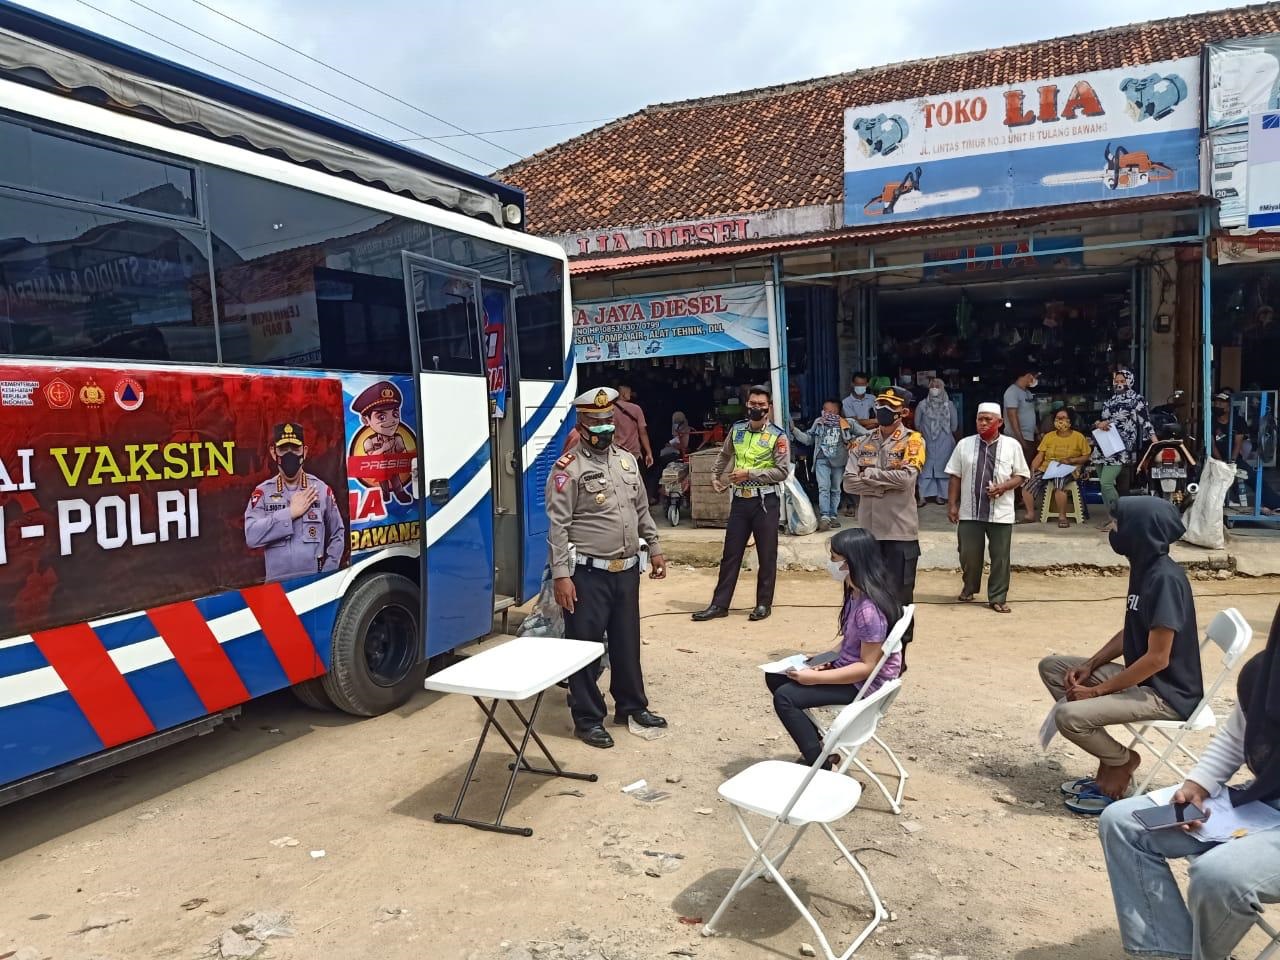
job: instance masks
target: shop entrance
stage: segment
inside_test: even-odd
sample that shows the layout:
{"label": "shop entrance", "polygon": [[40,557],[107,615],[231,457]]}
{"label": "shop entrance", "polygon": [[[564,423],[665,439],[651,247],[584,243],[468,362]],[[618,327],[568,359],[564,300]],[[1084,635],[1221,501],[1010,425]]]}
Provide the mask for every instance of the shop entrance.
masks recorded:
{"label": "shop entrance", "polygon": [[1135,269],[1100,274],[1021,277],[977,283],[934,282],[898,287],[883,283],[875,293],[870,327],[877,372],[923,397],[931,377],[941,377],[958,408],[963,431],[982,401],[999,402],[1022,365],[1039,371],[1036,420],[1043,422],[1058,406],[1072,407],[1078,427],[1094,422],[1110,389],[1110,373],[1118,366],[1129,366],[1143,383],[1141,329],[1135,319],[1143,314]]}

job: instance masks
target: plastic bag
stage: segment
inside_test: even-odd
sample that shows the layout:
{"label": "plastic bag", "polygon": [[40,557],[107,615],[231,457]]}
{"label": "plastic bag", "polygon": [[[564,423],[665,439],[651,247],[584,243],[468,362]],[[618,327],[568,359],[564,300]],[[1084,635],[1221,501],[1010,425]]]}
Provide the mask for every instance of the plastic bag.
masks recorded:
{"label": "plastic bag", "polygon": [[818,527],[817,517],[809,498],[793,472],[783,484],[783,494],[786,499],[787,529],[792,536],[801,536],[814,533]]}
{"label": "plastic bag", "polygon": [[564,638],[564,624],[563,611],[554,599],[554,585],[551,575],[550,565],[546,565],[543,572],[540,593],[531,613],[523,621],[517,631],[518,636],[553,637]]}
{"label": "plastic bag", "polygon": [[1182,539],[1198,546],[1211,549],[1222,549],[1225,545],[1225,534],[1223,520],[1223,512],[1226,496],[1235,479],[1235,467],[1217,459],[1208,459],[1203,464],[1195,500],[1183,518],[1186,531]]}

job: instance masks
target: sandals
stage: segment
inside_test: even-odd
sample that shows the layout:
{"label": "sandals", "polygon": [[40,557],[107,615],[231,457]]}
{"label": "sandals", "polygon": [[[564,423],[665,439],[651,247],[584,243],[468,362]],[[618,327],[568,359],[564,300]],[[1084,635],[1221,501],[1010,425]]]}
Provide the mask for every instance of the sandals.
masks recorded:
{"label": "sandals", "polygon": [[1073,798],[1078,796],[1087,789],[1096,788],[1096,780],[1092,777],[1082,777],[1075,780],[1064,781],[1060,787],[1060,791],[1064,796]]}
{"label": "sandals", "polygon": [[989,608],[995,612],[1003,614],[1011,613],[1011,608],[1007,603],[1001,602],[993,602],[988,604]]}
{"label": "sandals", "polygon": [[1063,802],[1066,809],[1078,814],[1089,816],[1098,816],[1116,800],[1100,792],[1095,784],[1084,789],[1074,797],[1069,797]]}
{"label": "sandals", "polygon": [[975,595],[971,593],[962,593],[958,596],[957,601],[963,603],[967,603],[971,602],[975,599]]}

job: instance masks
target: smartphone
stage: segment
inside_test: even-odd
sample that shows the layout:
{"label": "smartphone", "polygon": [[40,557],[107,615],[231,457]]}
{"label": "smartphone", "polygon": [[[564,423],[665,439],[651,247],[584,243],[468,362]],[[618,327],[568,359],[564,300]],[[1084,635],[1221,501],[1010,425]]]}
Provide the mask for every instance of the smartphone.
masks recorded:
{"label": "smartphone", "polygon": [[1184,824],[1204,821],[1208,816],[1205,812],[1191,803],[1182,803],[1154,806],[1137,810],[1132,814],[1146,830],[1166,829]]}
{"label": "smartphone", "polygon": [[827,651],[816,655],[806,661],[805,666],[808,668],[816,668],[835,661],[839,656],[839,651]]}

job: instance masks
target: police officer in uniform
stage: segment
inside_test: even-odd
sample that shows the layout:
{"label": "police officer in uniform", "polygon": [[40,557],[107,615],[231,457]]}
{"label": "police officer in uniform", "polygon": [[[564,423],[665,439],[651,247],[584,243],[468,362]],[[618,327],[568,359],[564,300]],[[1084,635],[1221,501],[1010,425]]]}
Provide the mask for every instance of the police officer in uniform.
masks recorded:
{"label": "police officer in uniform", "polygon": [[[920,554],[917,497],[917,481],[926,459],[926,448],[923,436],[905,425],[903,418],[909,408],[911,394],[900,386],[890,386],[876,397],[874,411],[878,428],[853,442],[846,465],[842,489],[859,497],[857,524],[876,538],[889,575],[904,606],[913,602],[918,561]],[[907,644],[913,637],[914,620],[904,637],[904,670]]]}
{"label": "police officer in uniform", "polygon": [[777,486],[789,477],[790,453],[785,433],[768,420],[771,407],[771,393],[765,386],[750,387],[747,402],[748,419],[735,424],[726,438],[715,464],[712,483],[718,492],[724,491],[723,475],[733,466],[729,479],[733,492],[718,580],[711,603],[707,608],[692,615],[692,620],[701,622],[727,616],[749,538],[754,534],[758,561],[756,605],[748,619],[756,622],[770,616],[776,580],[778,534],[780,519],[780,498]]}
{"label": "police officer in uniform", "polygon": [[294,423],[281,423],[274,427],[269,455],[277,467],[277,474],[254,488],[246,509],[244,526],[246,546],[264,549],[266,581],[271,582],[339,568],[345,551],[346,529],[333,492],[327,484],[302,469],[308,450],[301,425]]}
{"label": "police officer in uniform", "polygon": [[[634,456],[613,446],[615,389],[590,389],[574,400],[580,442],[557,461],[546,488],[551,572],[556,603],[565,610],[565,633],[568,638],[607,643],[611,673],[610,690],[615,709],[614,723],[626,724],[629,718],[646,727],[666,727],[667,720],[649,711],[643,683],[640,656],[639,588],[641,559],[640,538],[646,540],[652,564],[651,579],[664,579],[666,569],[639,464]],[[575,734],[590,746],[608,749],[614,742],[604,726],[607,706],[597,683],[598,670],[592,664],[568,679]]]}

